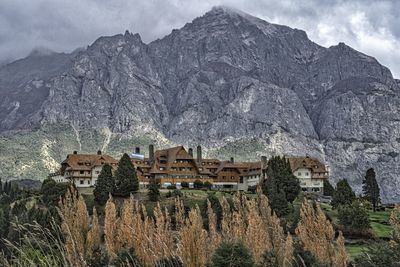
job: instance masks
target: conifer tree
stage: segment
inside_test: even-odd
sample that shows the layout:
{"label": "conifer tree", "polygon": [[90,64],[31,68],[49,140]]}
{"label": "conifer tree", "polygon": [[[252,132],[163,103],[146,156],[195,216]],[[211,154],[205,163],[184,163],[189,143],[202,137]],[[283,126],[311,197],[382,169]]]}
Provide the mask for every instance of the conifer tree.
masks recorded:
{"label": "conifer tree", "polygon": [[279,215],[283,215],[287,214],[288,204],[293,202],[299,194],[301,188],[298,180],[293,174],[289,162],[283,157],[277,156],[272,158],[268,161],[268,165],[266,173],[267,177],[263,187],[263,191],[269,198],[272,209]]}
{"label": "conifer tree", "polygon": [[330,180],[324,180],[324,185],[323,183],[324,188],[323,191],[324,196],[333,196],[335,189],[331,184],[329,181]]}
{"label": "conifer tree", "polygon": [[343,180],[339,180],[337,184],[336,189],[334,192],[332,200],[332,206],[333,208],[337,208],[342,205],[350,205],[356,198],[356,196],[354,192],[348,183],[346,179],[341,179]]}
{"label": "conifer tree", "polygon": [[112,175],[112,169],[110,165],[106,164],[107,165],[104,165],[98,177],[95,188],[93,192],[94,196],[94,200],[100,205],[105,205],[109,197],[109,194],[112,193],[115,185],[114,179]]}
{"label": "conifer tree", "polygon": [[375,172],[373,168],[371,168],[367,170],[366,174],[362,183],[363,185],[362,190],[363,188],[363,193],[364,195],[372,205],[373,206],[373,210],[375,213],[376,209],[376,208],[380,201],[380,189],[378,184],[376,180],[376,176]]}
{"label": "conifer tree", "polygon": [[113,194],[116,196],[127,197],[132,193],[138,191],[139,187],[139,182],[136,173],[136,171],[131,161],[129,156],[125,153],[120,160],[118,164],[118,167],[115,174],[115,185]]}
{"label": "conifer tree", "polygon": [[148,193],[149,200],[154,202],[158,201],[160,196],[160,192],[158,188],[158,185],[153,181],[149,184]]}

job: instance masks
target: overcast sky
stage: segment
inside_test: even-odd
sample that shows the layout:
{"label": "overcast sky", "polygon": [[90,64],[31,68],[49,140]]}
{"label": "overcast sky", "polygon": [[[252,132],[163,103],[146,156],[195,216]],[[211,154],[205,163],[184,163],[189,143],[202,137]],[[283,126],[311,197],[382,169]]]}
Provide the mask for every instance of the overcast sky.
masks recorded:
{"label": "overcast sky", "polygon": [[362,52],[375,57],[383,64],[389,67],[396,78],[400,78],[400,1],[394,0],[379,1],[367,0],[235,0],[219,0],[215,1],[207,0],[0,0],[0,62],[25,56],[36,47],[44,47],[60,52],[69,52],[79,47],[84,47],[90,44],[100,36],[122,33],[126,30],[134,33],[138,32],[146,43],[170,33],[172,29],[182,27],[185,23],[206,12],[216,5],[225,5],[239,9],[274,23],[278,23],[305,30],[310,39],[324,46],[335,45],[339,42],[343,42]]}

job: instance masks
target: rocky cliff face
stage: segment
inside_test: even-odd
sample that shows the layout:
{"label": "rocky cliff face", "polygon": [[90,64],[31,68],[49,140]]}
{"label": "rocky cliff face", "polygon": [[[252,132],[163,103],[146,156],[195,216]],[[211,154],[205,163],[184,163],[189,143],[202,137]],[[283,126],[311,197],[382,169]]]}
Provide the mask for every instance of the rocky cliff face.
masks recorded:
{"label": "rocky cliff face", "polygon": [[[85,50],[70,54],[58,54],[34,55],[0,68],[0,129],[4,136],[15,130],[28,130],[27,134],[49,125],[67,125],[72,128],[81,149],[80,132],[91,130],[103,134],[99,145],[106,149],[115,138],[123,139],[147,137],[165,144],[169,142],[189,145],[202,144],[209,148],[209,154],[222,155],[228,151],[243,159],[253,159],[262,154],[312,155],[323,159],[330,165],[333,179],[346,178],[359,190],[362,176],[368,167],[376,168],[380,184],[386,201],[400,201],[400,155],[400,82],[392,78],[391,72],[373,58],[356,51],[342,43],[326,49],[310,41],[304,31],[269,23],[246,14],[225,8],[216,8],[163,38],[145,45],[138,34],[127,33],[109,37],[101,37]],[[51,141],[51,134],[46,134],[46,138]],[[249,144],[256,145],[249,151]]]}

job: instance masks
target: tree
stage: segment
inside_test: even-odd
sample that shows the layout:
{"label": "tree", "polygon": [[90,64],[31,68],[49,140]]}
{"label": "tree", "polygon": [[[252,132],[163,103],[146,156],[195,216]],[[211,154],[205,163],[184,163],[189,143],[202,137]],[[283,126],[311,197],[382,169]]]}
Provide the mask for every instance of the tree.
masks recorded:
{"label": "tree", "polygon": [[343,180],[339,180],[337,184],[336,189],[333,194],[332,203],[331,203],[333,208],[337,208],[341,205],[350,205],[356,198],[356,196],[346,179],[341,179]]}
{"label": "tree", "polygon": [[263,188],[263,192],[268,196],[272,208],[279,216],[286,215],[288,211],[288,204],[293,202],[297,197],[301,189],[298,179],[293,175],[289,162],[287,161],[285,157],[275,156],[268,161],[268,166],[266,172],[267,178],[264,183]]}
{"label": "tree", "polygon": [[364,235],[368,234],[371,227],[370,224],[369,215],[367,210],[361,202],[356,200],[350,205],[344,205],[339,207],[338,212],[338,219],[343,228],[344,233],[351,235]]}
{"label": "tree", "polygon": [[139,187],[139,182],[136,173],[136,171],[131,161],[129,156],[125,153],[120,160],[118,164],[118,167],[115,174],[115,185],[113,193],[116,196],[127,197],[132,193],[138,191]]}
{"label": "tree", "polygon": [[266,171],[267,179],[273,179],[276,183],[279,191],[283,190],[283,191],[288,202],[292,203],[297,197],[301,189],[298,179],[293,175],[289,162],[285,157],[275,156],[268,161],[268,166]]}
{"label": "tree", "polygon": [[113,189],[115,185],[115,183],[114,179],[112,175],[112,167],[107,164],[103,166],[101,171],[99,175],[93,192],[94,198],[94,199],[99,205],[104,206],[107,201],[109,197],[109,194],[113,192]]}
{"label": "tree", "polygon": [[380,201],[380,189],[378,184],[376,180],[376,176],[375,172],[373,168],[371,168],[367,170],[366,174],[362,183],[363,185],[362,190],[363,188],[363,193],[367,200],[372,204],[374,213],[376,210],[376,208]]}
{"label": "tree", "polygon": [[254,266],[254,261],[250,252],[248,248],[243,245],[243,243],[238,241],[239,242],[225,242],[221,243],[217,249],[212,257],[210,266],[215,267],[241,267],[243,266],[250,267]]}
{"label": "tree", "polygon": [[264,192],[268,197],[270,205],[272,209],[276,214],[279,217],[287,215],[289,210],[288,202],[286,198],[285,192],[281,189],[281,190],[278,189],[278,185],[276,181],[272,178],[268,177],[265,182],[264,187]]}
{"label": "tree", "polygon": [[64,183],[58,183],[51,178],[48,178],[43,181],[41,188],[42,200],[46,205],[51,206],[56,206],[60,200],[61,197],[64,196],[68,188],[68,184]]}
{"label": "tree", "polygon": [[330,180],[325,179],[324,182],[323,187],[324,187],[323,191],[323,195],[326,196],[333,196],[335,190],[334,188],[329,181]]}
{"label": "tree", "polygon": [[155,182],[151,182],[149,185],[148,192],[148,196],[150,201],[156,202],[158,201],[160,196],[160,192],[158,186]]}

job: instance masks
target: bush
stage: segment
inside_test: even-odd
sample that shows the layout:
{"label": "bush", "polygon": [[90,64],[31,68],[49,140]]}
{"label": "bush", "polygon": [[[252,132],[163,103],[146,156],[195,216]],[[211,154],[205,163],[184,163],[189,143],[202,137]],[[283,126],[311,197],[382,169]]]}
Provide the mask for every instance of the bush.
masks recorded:
{"label": "bush", "polygon": [[156,183],[150,183],[148,190],[148,194],[149,200],[154,202],[158,201],[160,196],[160,192]]}
{"label": "bush", "polygon": [[176,189],[172,191],[168,191],[166,195],[167,198],[174,197],[179,197],[177,196],[182,197],[183,195],[183,194],[180,190]]}
{"label": "bush", "polygon": [[176,185],[170,185],[166,187],[168,188],[166,189],[176,189]]}
{"label": "bush", "polygon": [[49,206],[52,205],[54,206],[59,204],[60,197],[64,196],[67,190],[69,185],[66,183],[58,183],[53,180],[54,179],[48,178],[43,181],[41,189],[42,199],[45,204]]}
{"label": "bush", "polygon": [[344,235],[348,237],[352,236],[355,237],[363,237],[371,235],[370,230],[371,229],[368,211],[364,205],[360,201],[356,200],[350,205],[344,205],[339,207],[338,212],[338,219],[340,224],[343,229]]}
{"label": "bush", "polygon": [[211,190],[212,186],[212,182],[211,184],[209,181],[205,181],[207,182],[204,182],[204,187],[208,189],[209,190]]}
{"label": "bush", "polygon": [[244,267],[242,266],[250,267],[254,266],[254,261],[250,252],[248,248],[244,246],[242,242],[222,242],[216,250],[212,257],[210,266],[215,267]]}
{"label": "bush", "polygon": [[181,185],[182,188],[189,188],[189,183],[187,182],[182,182]]}
{"label": "bush", "polygon": [[203,182],[199,180],[195,180],[194,183],[194,188],[198,189],[203,187],[204,185],[204,183]]}
{"label": "bush", "polygon": [[92,254],[86,259],[88,266],[93,267],[103,267],[108,266],[108,262],[109,260],[107,255],[106,252],[99,248],[96,248]]}

